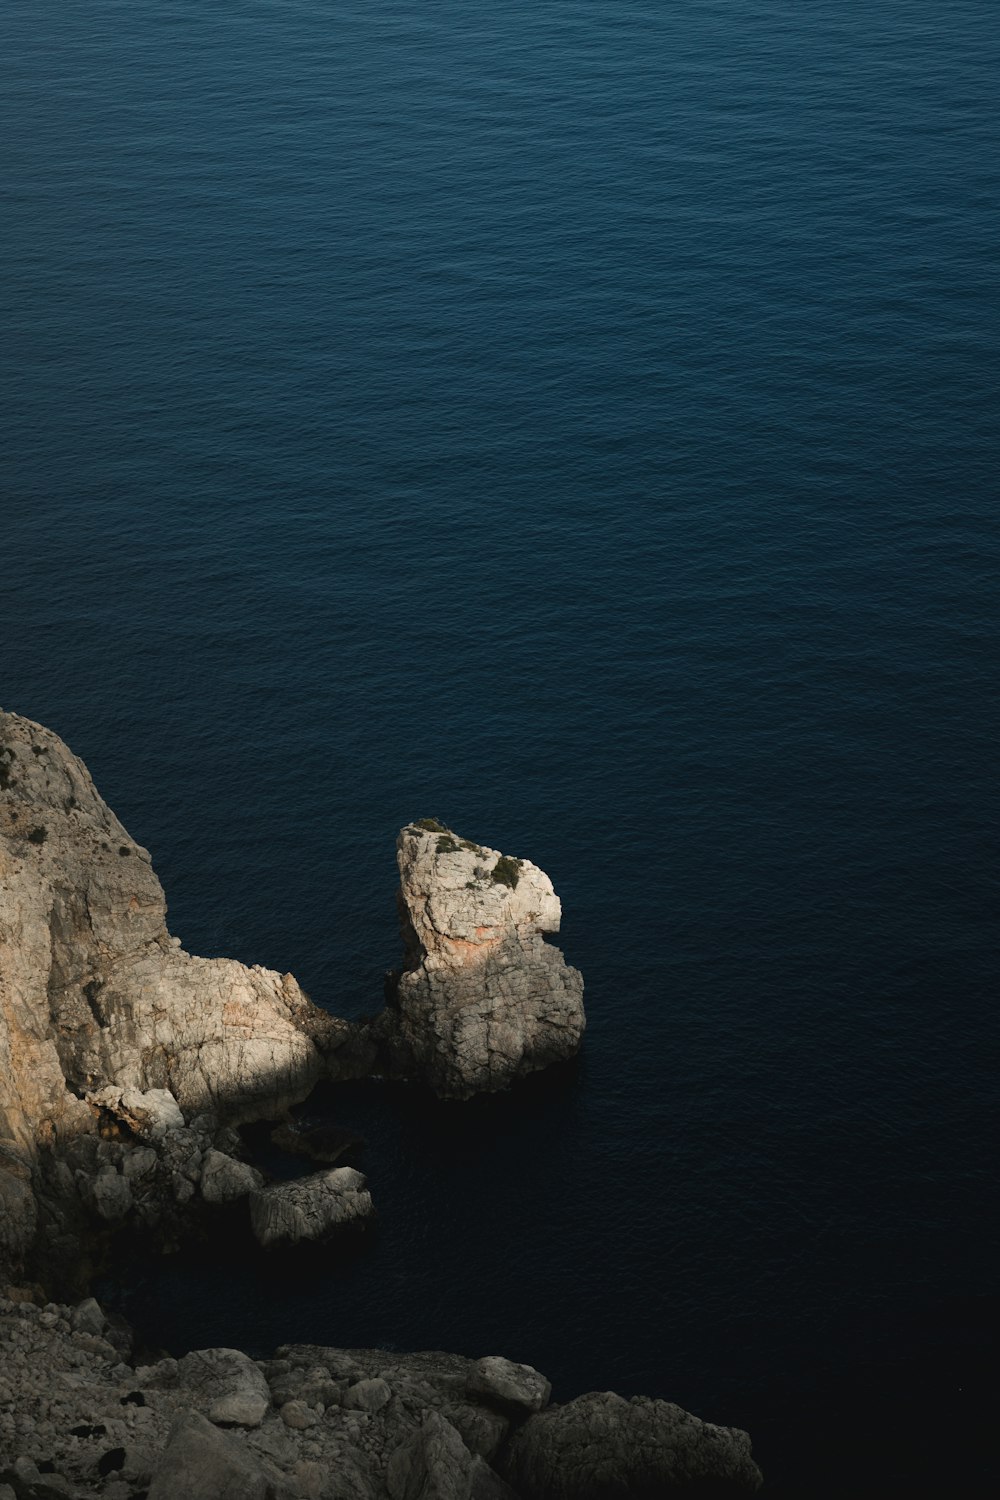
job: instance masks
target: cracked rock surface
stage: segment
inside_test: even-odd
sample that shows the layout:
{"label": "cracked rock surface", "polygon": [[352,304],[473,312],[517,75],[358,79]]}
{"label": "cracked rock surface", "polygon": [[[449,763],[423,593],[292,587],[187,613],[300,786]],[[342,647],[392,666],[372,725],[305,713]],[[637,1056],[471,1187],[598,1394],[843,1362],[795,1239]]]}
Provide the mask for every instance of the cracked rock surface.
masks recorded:
{"label": "cracked rock surface", "polygon": [[[352,1029],[311,1004],[292,976],[228,960],[189,956],[167,930],[165,898],[145,849],[136,844],[100,796],[85,766],[53,732],[18,715],[0,712],[0,1209],[0,1262],[18,1263],[36,1232],[37,1208],[31,1183],[40,1154],[58,1152],[73,1136],[97,1130],[97,1112],[82,1096],[113,1088],[136,1131],[160,1139],[186,1116],[209,1110],[234,1118],[259,1118],[303,1097],[326,1069],[325,1059]],[[105,1172],[92,1204],[108,1223],[128,1213],[128,1185]]]}
{"label": "cracked rock surface", "polygon": [[[287,1345],[270,1360],[255,1361],[236,1350],[209,1349],[134,1367],[110,1341],[115,1332],[92,1299],[77,1309],[0,1298],[0,1487],[68,1500],[135,1500],[145,1492],[150,1500],[527,1500],[605,1500],[628,1495],[732,1495],[753,1492],[761,1483],[745,1433],[707,1425],[670,1404],[595,1394],[530,1414],[510,1401],[512,1380],[522,1401],[547,1401],[548,1382],[536,1370],[491,1356],[479,1361],[454,1355]],[[504,1395],[482,1387],[505,1384]]]}
{"label": "cracked rock surface", "polygon": [[579,1048],[585,1025],[582,977],[544,937],[559,930],[562,909],[548,876],[534,864],[462,838],[438,825],[410,824],[397,839],[397,861],[400,873],[400,915],[405,948],[404,969],[391,980],[389,1007],[378,1020],[395,1073],[425,1081],[442,1097],[466,1097],[503,1088],[516,1078],[572,1056]]}

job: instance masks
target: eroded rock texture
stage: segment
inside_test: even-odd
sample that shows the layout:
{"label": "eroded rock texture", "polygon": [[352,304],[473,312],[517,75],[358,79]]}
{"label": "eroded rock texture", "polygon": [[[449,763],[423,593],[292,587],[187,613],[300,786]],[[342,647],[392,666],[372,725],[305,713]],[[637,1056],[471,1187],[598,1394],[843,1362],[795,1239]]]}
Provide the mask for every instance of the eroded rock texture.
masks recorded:
{"label": "eroded rock texture", "polygon": [[401,920],[405,949],[404,970],[391,979],[389,1007],[379,1021],[394,1072],[427,1082],[440,1096],[461,1098],[506,1087],[513,1079],[569,1057],[578,1050],[585,1024],[582,975],[566,964],[560,951],[545,941],[545,934],[558,931],[562,909],[548,876],[528,860],[513,858],[456,836],[428,819],[403,829],[397,841]]}
{"label": "eroded rock texture", "polygon": [[[165,898],[146,850],[136,844],[99,795],[86,768],[54,733],[20,716],[0,712],[0,1207],[0,1258],[16,1261],[33,1238],[35,1210],[31,1184],[40,1153],[57,1152],[71,1137],[96,1130],[101,1107],[87,1099],[112,1086],[129,1098],[165,1089],[188,1116],[208,1110],[239,1120],[272,1113],[308,1092],[347,1028],[311,1004],[292,977],[229,960],[192,957],[167,933]],[[104,1218],[125,1209],[126,1187],[108,1178],[98,1210]]]}
{"label": "eroded rock texture", "polygon": [[524,1500],[611,1500],[620,1496],[648,1497],[679,1494],[720,1497],[753,1492],[761,1485],[761,1474],[752,1459],[750,1437],[743,1431],[706,1423],[674,1404],[641,1396],[630,1401],[610,1392],[594,1392],[532,1416],[514,1436],[502,1465],[505,1476]]}
{"label": "eroded rock texture", "polygon": [[295,1500],[564,1500],[644,1500],[672,1495],[729,1495],[753,1492],[761,1483],[746,1434],[705,1424],[669,1403],[625,1400],[607,1393],[548,1408],[548,1382],[539,1372],[495,1356],[476,1361],[456,1355],[286,1345],[267,1361],[254,1361],[235,1349],[208,1349],[138,1367],[125,1363],[98,1305],[34,1307],[0,1298],[0,1493],[8,1472],[25,1484],[50,1482],[55,1494],[77,1500],[124,1500],[148,1490],[149,1500],[218,1500],[231,1496]]}

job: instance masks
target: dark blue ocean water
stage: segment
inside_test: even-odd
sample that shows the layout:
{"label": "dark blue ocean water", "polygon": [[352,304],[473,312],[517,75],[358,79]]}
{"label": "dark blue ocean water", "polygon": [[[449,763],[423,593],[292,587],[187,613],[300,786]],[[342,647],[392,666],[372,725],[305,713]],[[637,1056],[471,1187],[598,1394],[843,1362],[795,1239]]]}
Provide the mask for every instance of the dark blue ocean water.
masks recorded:
{"label": "dark blue ocean water", "polygon": [[651,1392],[752,1430],[775,1495],[986,1494],[994,1459],[997,1211],[990,1137],[996,1035],[997,271],[999,24],[987,0],[492,0],[5,0],[0,25],[4,320],[1,703],[53,726],[88,762],[104,794],[155,859],[186,947],[293,970],[318,1001],[350,1015],[378,1007],[382,972],[396,957],[393,842],[399,824],[426,813],[547,869],[565,903],[562,947],[586,975],[590,1026],[582,1063],[497,1100],[440,1109],[405,1091],[345,1090],[333,1107],[359,1130],[382,1222],[374,1246],[349,1264],[281,1280],[237,1259],[132,1269],[116,1292],[135,1320],[172,1347],[288,1340],[500,1351],[543,1367],[564,1397],[592,1387]]}

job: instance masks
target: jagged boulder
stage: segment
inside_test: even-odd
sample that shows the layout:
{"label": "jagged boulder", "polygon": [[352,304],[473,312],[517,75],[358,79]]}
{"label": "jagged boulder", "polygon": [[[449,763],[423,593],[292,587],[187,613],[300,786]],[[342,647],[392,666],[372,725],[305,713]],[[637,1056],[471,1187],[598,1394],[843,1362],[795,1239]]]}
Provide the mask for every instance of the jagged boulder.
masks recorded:
{"label": "jagged boulder", "polygon": [[536,1414],[514,1434],[500,1470],[524,1500],[616,1500],[622,1496],[694,1495],[720,1497],[756,1492],[763,1479],[752,1458],[750,1438],[744,1431],[707,1424],[675,1404],[643,1397],[627,1400],[611,1392],[592,1393]]}
{"label": "jagged boulder", "polygon": [[386,1486],[390,1500],[470,1500],[473,1480],[473,1458],[455,1428],[435,1411],[429,1411],[420,1429],[396,1449],[389,1459],[386,1472]]}
{"label": "jagged boulder", "polygon": [[442,1097],[466,1097],[503,1088],[517,1077],[574,1055],[585,1028],[582,975],[566,964],[560,951],[545,941],[545,934],[558,931],[562,909],[548,876],[528,860],[514,858],[460,837],[429,820],[403,828],[396,843],[400,883],[399,905],[405,950],[403,970],[390,978],[388,1007],[377,1023],[393,1074],[425,1081]]}
{"label": "jagged boulder", "polygon": [[157,1463],[148,1491],[148,1500],[254,1500],[270,1500],[274,1491],[259,1461],[232,1435],[222,1432],[197,1411],[181,1414],[171,1430],[167,1446]]}

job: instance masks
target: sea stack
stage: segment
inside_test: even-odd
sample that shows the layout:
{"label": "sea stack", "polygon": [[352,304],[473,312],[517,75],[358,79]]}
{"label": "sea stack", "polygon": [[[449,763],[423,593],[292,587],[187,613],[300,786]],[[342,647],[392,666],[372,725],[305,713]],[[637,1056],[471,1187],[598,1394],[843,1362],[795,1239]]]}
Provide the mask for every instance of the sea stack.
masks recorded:
{"label": "sea stack", "polygon": [[422,1080],[442,1097],[463,1098],[504,1088],[515,1079],[576,1054],[585,1028],[582,974],[565,963],[562,953],[544,939],[559,929],[562,908],[548,876],[529,860],[510,856],[459,836],[432,818],[405,826],[397,840],[400,918],[405,951],[403,966],[388,982],[389,1007],[379,1021],[393,1074]]}

